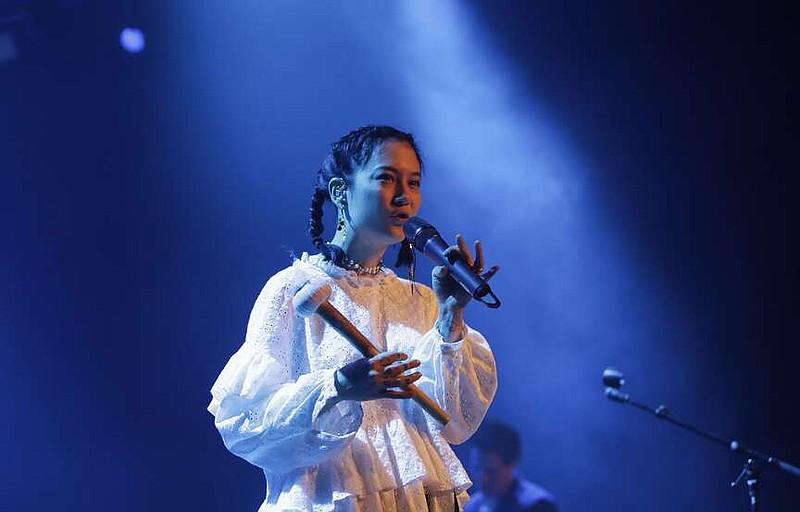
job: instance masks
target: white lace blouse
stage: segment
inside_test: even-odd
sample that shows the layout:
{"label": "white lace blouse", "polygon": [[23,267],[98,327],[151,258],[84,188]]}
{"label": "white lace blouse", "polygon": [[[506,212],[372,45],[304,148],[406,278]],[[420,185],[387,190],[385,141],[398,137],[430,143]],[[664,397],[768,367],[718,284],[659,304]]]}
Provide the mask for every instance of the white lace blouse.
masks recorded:
{"label": "white lace blouse", "polygon": [[[423,511],[452,512],[455,498],[464,505],[470,480],[449,445],[464,442],[478,427],[496,391],[496,367],[490,348],[481,334],[469,328],[464,340],[446,344],[433,326],[437,316],[437,302],[431,288],[417,284],[412,295],[410,283],[386,268],[378,276],[360,276],[324,261],[319,255],[303,257],[271,278],[262,290],[251,313],[244,344],[230,359],[211,389],[212,399],[208,408],[228,450],[263,469],[266,479],[266,498],[258,512],[295,511],[419,512]],[[430,417],[412,400],[383,399],[364,402],[346,400],[329,407],[335,394],[334,370],[363,356],[317,316],[305,319],[296,314],[292,301],[295,290],[309,279],[324,279],[333,289],[330,302],[381,350],[402,351],[421,361],[419,386],[453,417],[445,428]]]}

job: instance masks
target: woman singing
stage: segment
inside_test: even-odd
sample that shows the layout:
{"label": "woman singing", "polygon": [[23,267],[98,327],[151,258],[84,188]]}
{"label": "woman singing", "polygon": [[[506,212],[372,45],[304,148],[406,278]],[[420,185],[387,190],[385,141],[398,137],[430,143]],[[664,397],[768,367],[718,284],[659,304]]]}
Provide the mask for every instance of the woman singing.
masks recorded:
{"label": "woman singing", "polygon": [[[456,512],[468,499],[466,491],[471,482],[449,445],[462,443],[476,431],[496,392],[496,369],[491,349],[482,335],[465,324],[462,313],[471,296],[440,266],[433,270],[432,289],[398,277],[381,262],[387,247],[404,241],[403,223],[418,213],[421,205],[422,163],[413,136],[388,126],[368,126],[354,130],[337,141],[318,173],[311,206],[310,235],[320,254],[305,255],[267,281],[252,310],[243,346],[228,361],[212,388],[210,410],[227,449],[264,470],[267,495],[259,511]],[[346,316],[382,353],[367,359],[318,317],[301,318],[294,309],[293,298],[299,288],[309,282],[324,282],[333,289],[329,302]],[[413,381],[452,416],[444,427],[411,400],[405,386]],[[330,200],[339,212],[332,241],[323,242],[322,206]],[[454,248],[478,272],[484,271],[481,243],[475,242],[475,259],[460,235]],[[397,263],[409,265],[413,280],[413,255],[409,243],[403,243]]]}

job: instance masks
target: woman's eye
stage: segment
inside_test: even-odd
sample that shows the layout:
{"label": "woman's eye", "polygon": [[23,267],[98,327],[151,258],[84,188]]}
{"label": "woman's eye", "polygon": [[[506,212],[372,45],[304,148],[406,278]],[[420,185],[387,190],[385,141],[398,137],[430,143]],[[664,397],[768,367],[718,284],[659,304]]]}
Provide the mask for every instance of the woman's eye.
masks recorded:
{"label": "woman's eye", "polygon": [[394,178],[391,174],[385,173],[378,175],[378,180],[381,181],[392,181]]}
{"label": "woman's eye", "polygon": [[421,181],[417,180],[413,180],[409,182],[409,185],[413,188],[420,188],[421,184]]}

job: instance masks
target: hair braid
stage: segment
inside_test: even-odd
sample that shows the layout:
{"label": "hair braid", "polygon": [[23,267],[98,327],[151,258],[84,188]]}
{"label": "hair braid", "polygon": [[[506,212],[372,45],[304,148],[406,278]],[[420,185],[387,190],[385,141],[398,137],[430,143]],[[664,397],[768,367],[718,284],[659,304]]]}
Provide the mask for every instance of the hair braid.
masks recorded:
{"label": "hair braid", "polygon": [[328,196],[327,190],[323,188],[315,188],[314,192],[312,196],[311,206],[309,210],[310,215],[309,224],[309,234],[314,244],[317,248],[322,248],[324,242],[322,236],[324,230],[324,226],[322,221],[323,213],[323,205]]}

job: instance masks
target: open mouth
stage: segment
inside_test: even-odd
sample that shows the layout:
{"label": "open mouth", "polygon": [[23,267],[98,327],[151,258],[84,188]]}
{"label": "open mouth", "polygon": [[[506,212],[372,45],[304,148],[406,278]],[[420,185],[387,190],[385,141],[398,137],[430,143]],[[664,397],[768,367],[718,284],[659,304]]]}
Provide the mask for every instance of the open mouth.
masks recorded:
{"label": "open mouth", "polygon": [[391,216],[391,218],[401,221],[406,222],[410,217],[411,216],[407,213],[396,213]]}

